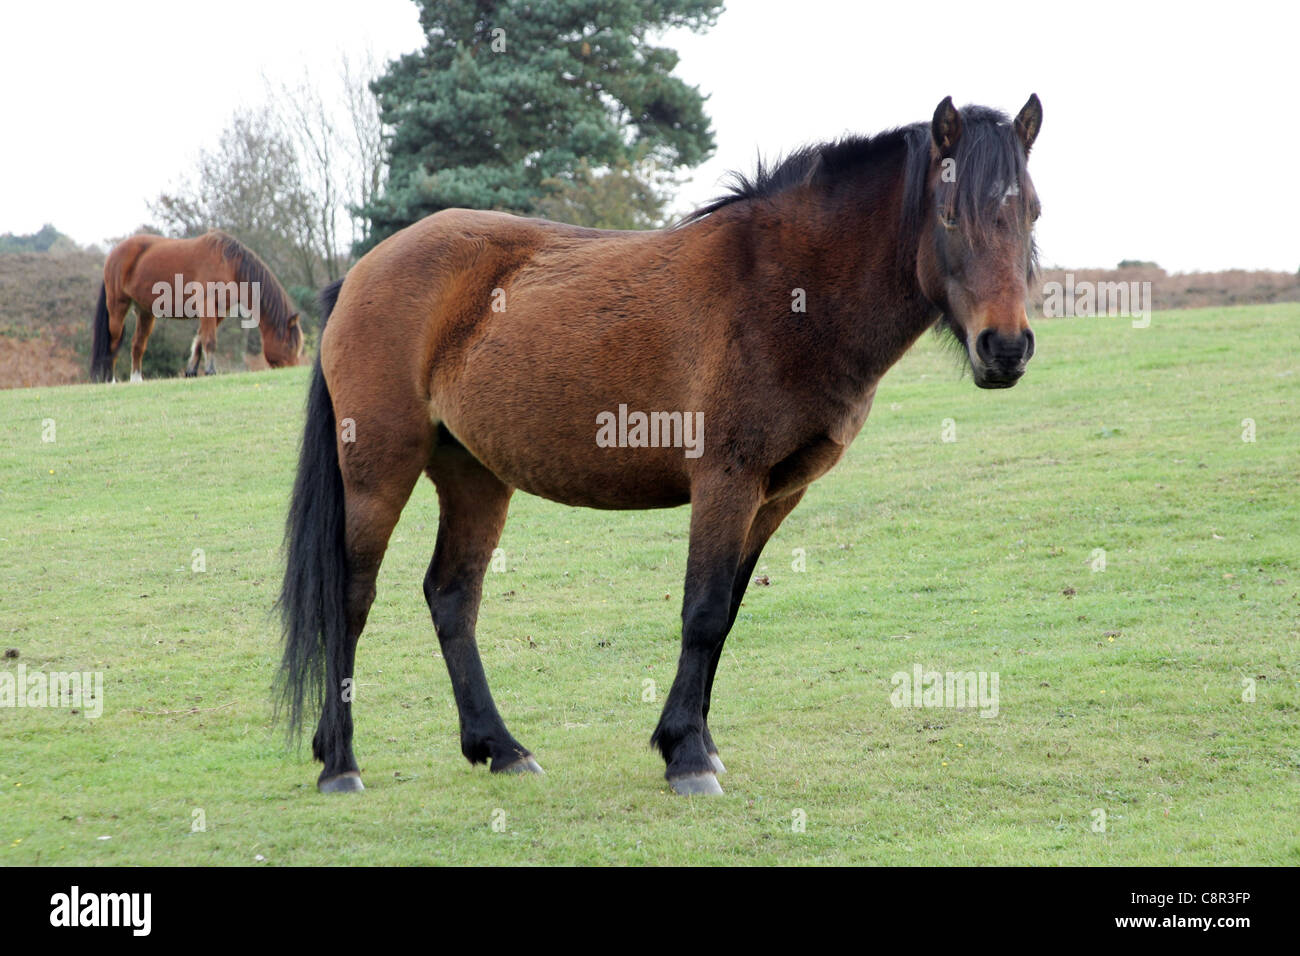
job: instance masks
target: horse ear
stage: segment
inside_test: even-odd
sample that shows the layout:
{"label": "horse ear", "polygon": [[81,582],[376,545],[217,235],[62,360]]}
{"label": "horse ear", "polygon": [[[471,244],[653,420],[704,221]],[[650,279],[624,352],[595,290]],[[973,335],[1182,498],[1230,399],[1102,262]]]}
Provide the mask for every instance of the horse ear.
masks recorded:
{"label": "horse ear", "polygon": [[932,122],[932,139],[940,158],[948,158],[954,154],[962,130],[962,124],[959,112],[953,104],[951,96],[947,96],[936,108]]}
{"label": "horse ear", "polygon": [[1040,132],[1042,118],[1042,105],[1036,94],[1032,94],[1014,121],[1014,129],[1022,144],[1027,154]]}
{"label": "horse ear", "polygon": [[300,317],[299,313],[294,313],[289,319],[287,324],[290,329],[298,325]]}

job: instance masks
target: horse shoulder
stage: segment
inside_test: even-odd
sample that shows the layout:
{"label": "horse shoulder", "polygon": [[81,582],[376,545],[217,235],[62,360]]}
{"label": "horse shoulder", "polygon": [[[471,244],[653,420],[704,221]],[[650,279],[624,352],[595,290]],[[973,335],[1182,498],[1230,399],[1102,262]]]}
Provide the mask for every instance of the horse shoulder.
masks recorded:
{"label": "horse shoulder", "polygon": [[824,431],[810,435],[799,447],[775,464],[768,472],[766,483],[767,499],[782,497],[807,486],[830,470],[839,461],[862,427],[870,410],[875,391],[874,386],[862,402],[843,410],[837,417],[828,423]]}

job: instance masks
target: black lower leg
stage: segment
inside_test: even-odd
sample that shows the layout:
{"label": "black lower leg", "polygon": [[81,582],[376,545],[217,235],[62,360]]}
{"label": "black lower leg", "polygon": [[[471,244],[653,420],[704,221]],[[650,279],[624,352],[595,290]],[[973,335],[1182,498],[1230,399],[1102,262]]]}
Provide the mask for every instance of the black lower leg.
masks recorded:
{"label": "black lower leg", "polygon": [[678,793],[720,793],[706,740],[705,712],[712,679],[732,617],[732,599],[735,580],[747,554],[746,544],[757,505],[738,476],[724,474],[705,479],[693,490],[690,539],[682,614],[682,646],[677,673],[651,741],[667,761],[666,776]]}
{"label": "black lower leg", "polygon": [[454,584],[440,589],[433,584],[434,572],[432,566],[424,588],[451,681],[459,715],[462,754],[472,763],[490,763],[493,771],[502,771],[531,756],[528,750],[510,734],[492,698],[467,610],[467,603],[478,604],[476,596],[468,602],[462,588]]}
{"label": "black lower leg", "polygon": [[[702,712],[704,720],[703,734],[706,751],[713,758],[718,758],[718,751],[708,727],[708,719],[714,681],[725,641],[725,634],[724,641],[720,641],[709,662],[707,674]],[[743,560],[733,583],[727,627],[728,635],[734,624],[748,583],[759,558],[759,554],[755,553]],[[713,762],[716,770],[721,760]]]}
{"label": "black lower leg", "polygon": [[436,548],[424,582],[424,591],[451,681],[458,710],[462,752],[471,763],[489,763],[493,772],[541,771],[528,750],[510,734],[493,700],[479,654],[475,633],[483,579],[505,523],[511,490],[460,447],[446,439],[436,449],[428,472],[438,488],[440,515]]}
{"label": "black lower leg", "polygon": [[353,734],[352,703],[354,687],[353,678],[356,642],[349,638],[346,649],[335,659],[328,661],[323,710],[313,741],[313,755],[324,764],[320,777],[321,783],[344,774],[360,773],[352,748]]}
{"label": "black lower leg", "polygon": [[763,550],[770,538],[788,514],[797,506],[803,495],[801,490],[783,498],[768,502],[759,509],[746,535],[743,555],[731,584],[726,628],[709,661],[702,710],[704,720],[703,737],[706,751],[711,758],[715,770],[720,773],[724,769],[707,722],[710,710],[714,682],[725,639],[734,625],[742,602]]}
{"label": "black lower leg", "polygon": [[313,743],[313,755],[324,764],[317,786],[323,791],[362,790],[359,768],[353,750],[353,726],[352,705],[356,695],[354,674],[357,645],[375,596],[375,583],[380,559],[369,553],[352,555],[349,581],[347,587],[346,636],[326,651],[325,685],[323,689],[324,705]]}
{"label": "black lower leg", "polygon": [[731,591],[737,562],[723,560],[714,568],[698,570],[695,582],[688,571],[687,596],[683,612],[683,644],[676,677],[650,743],[659,749],[667,764],[666,775],[669,780],[701,774],[711,774],[715,770],[709,756],[711,739],[706,742],[705,704],[722,645],[728,629]]}

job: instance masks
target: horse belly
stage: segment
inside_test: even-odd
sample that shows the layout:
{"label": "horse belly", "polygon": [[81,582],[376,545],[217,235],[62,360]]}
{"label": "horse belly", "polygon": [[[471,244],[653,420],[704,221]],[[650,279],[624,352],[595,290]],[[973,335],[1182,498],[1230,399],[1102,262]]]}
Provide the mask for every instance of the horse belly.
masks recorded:
{"label": "horse belly", "polygon": [[633,510],[674,507],[688,503],[690,499],[689,479],[672,462],[647,460],[645,456],[633,456],[616,449],[601,449],[603,456],[575,455],[554,447],[535,449],[528,447],[514,448],[504,452],[492,445],[485,453],[467,445],[471,452],[501,479],[523,491],[570,506],[617,510]]}
{"label": "horse belly", "polygon": [[[521,490],[569,505],[613,509],[637,509],[679,506],[690,500],[690,469],[703,451],[702,414],[683,407],[675,389],[661,379],[647,380],[642,373],[619,377],[600,373],[600,356],[580,348],[563,355],[554,350],[545,358],[516,358],[527,351],[505,350],[486,343],[469,355],[452,389],[434,390],[435,414],[452,435],[498,477]],[[655,433],[634,427],[638,411],[648,419],[657,412]]]}

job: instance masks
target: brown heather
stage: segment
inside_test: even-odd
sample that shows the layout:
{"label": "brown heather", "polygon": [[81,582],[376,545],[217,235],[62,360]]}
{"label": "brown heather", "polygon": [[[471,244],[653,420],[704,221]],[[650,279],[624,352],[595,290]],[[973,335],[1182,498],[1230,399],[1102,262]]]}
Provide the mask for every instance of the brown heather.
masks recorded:
{"label": "brown heather", "polygon": [[1216,272],[1168,273],[1154,264],[1114,269],[1084,269],[1042,268],[1031,290],[1031,302],[1035,315],[1042,316],[1043,289],[1050,282],[1065,284],[1067,272],[1073,274],[1075,283],[1151,282],[1152,308],[1157,311],[1190,308],[1300,301],[1300,273],[1235,270]]}

